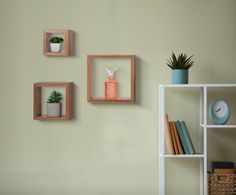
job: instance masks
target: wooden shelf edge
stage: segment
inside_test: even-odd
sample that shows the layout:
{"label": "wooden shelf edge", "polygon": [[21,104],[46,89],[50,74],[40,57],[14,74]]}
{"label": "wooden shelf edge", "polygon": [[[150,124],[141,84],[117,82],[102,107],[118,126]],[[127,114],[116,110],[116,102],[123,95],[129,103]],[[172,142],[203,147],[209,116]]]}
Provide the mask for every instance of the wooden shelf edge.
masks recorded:
{"label": "wooden shelf edge", "polygon": [[134,58],[137,56],[135,55],[94,55],[88,54],[90,55],[86,55],[89,57],[94,58],[118,58],[116,59],[123,58]]}
{"label": "wooden shelf edge", "polygon": [[73,82],[38,82],[33,84],[35,85],[33,86],[38,87],[55,87],[59,86],[64,87],[68,85],[73,85]]}
{"label": "wooden shelf edge", "polygon": [[135,100],[131,99],[124,98],[116,99],[112,100],[114,99],[99,98],[90,98],[89,97],[88,102],[95,103],[135,103]]}
{"label": "wooden shelf edge", "polygon": [[64,33],[72,31],[73,30],[67,29],[45,29],[44,32],[47,33]]}
{"label": "wooden shelf edge", "polygon": [[59,53],[53,52],[48,52],[44,53],[44,55],[49,56],[69,56],[69,54],[64,52],[57,52]]}
{"label": "wooden shelf edge", "polygon": [[69,116],[63,115],[60,117],[49,117],[45,115],[41,115],[39,116],[34,117],[34,120],[46,120],[50,121],[51,119],[51,121],[56,120],[68,120],[73,119],[68,117]]}

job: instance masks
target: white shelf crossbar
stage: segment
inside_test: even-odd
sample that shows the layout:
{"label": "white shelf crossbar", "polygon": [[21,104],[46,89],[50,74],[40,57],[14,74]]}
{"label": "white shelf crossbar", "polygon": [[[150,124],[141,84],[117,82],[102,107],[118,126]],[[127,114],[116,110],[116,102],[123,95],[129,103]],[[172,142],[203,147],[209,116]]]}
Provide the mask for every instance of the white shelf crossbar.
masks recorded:
{"label": "white shelf crossbar", "polygon": [[206,156],[203,154],[187,154],[177,155],[165,154],[165,157],[168,158],[203,158]]}
{"label": "white shelf crossbar", "polygon": [[232,128],[236,128],[236,125],[206,125],[202,124],[200,125],[203,129],[205,127],[210,129],[219,128],[223,129]]}

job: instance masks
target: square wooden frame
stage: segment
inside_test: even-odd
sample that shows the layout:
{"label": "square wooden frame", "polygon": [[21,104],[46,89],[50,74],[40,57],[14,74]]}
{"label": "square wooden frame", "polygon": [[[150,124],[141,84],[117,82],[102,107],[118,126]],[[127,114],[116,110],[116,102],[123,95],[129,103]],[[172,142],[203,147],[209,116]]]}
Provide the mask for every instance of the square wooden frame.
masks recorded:
{"label": "square wooden frame", "polygon": [[[43,41],[44,47],[44,55],[49,56],[69,56],[73,55],[73,32],[72,30],[54,29],[46,29],[48,30],[44,30],[44,43]],[[64,50],[61,52],[51,52],[50,49],[50,44],[51,34],[63,34],[64,40],[63,42],[64,46]]]}
{"label": "square wooden frame", "polygon": [[[135,55],[88,55],[87,58],[87,100],[88,102],[97,103],[103,103],[107,102],[118,103],[135,103],[135,81],[136,57]],[[123,59],[127,58],[130,59],[131,63],[130,65],[131,67],[131,97],[129,98],[119,98],[114,100],[110,100],[103,98],[94,97],[94,88],[93,84],[94,80],[93,76],[94,74],[94,62],[96,58],[118,59]]]}
{"label": "square wooden frame", "polygon": [[[34,83],[34,120],[68,120],[72,119],[72,99],[73,83],[71,82],[41,82],[37,83]],[[41,110],[41,106],[42,102],[41,97],[42,88],[45,87],[61,87],[65,88],[65,94],[66,92],[65,99],[65,115],[63,115],[60,117],[47,117],[46,115],[42,115]]]}

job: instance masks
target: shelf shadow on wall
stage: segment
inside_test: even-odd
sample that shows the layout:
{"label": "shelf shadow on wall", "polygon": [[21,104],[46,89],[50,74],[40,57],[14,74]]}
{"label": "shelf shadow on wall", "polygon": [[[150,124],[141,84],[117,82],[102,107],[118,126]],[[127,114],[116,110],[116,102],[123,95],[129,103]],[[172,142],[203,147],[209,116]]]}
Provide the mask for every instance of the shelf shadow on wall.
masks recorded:
{"label": "shelf shadow on wall", "polygon": [[72,121],[78,121],[81,119],[78,117],[78,113],[80,113],[80,106],[78,106],[78,104],[80,101],[79,99],[81,98],[79,94],[78,96],[79,92],[79,88],[80,89],[74,82],[73,89],[72,104],[72,112],[73,116]]}
{"label": "shelf shadow on wall", "polygon": [[136,76],[135,81],[136,82],[135,91],[136,103],[137,105],[141,105],[141,97],[142,93],[141,84],[142,83],[141,79],[142,75],[141,73],[142,73],[141,69],[142,59],[140,57],[136,56],[136,74],[135,72]]}

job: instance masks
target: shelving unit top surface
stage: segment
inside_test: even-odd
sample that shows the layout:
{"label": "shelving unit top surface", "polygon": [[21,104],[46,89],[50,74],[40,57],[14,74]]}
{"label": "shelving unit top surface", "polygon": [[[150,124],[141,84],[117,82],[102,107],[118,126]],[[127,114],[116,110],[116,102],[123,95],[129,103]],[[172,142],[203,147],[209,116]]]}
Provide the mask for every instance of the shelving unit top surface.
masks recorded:
{"label": "shelving unit top surface", "polygon": [[236,87],[236,84],[159,84],[159,87],[172,88],[190,88],[197,87],[195,88],[208,87]]}

